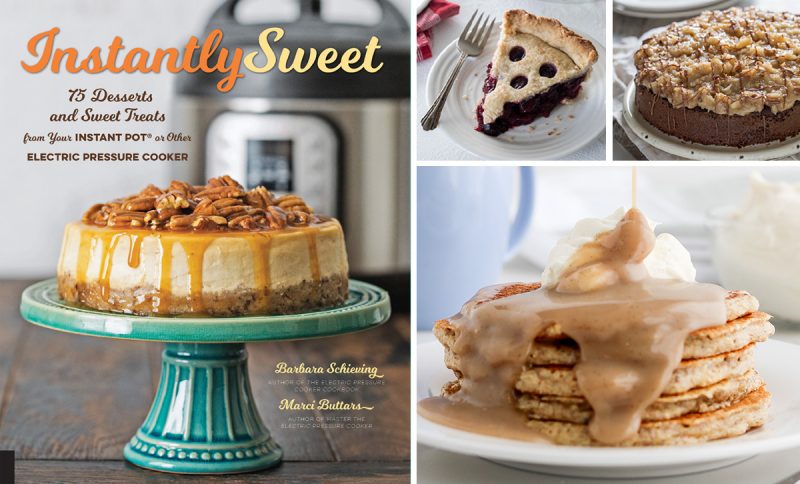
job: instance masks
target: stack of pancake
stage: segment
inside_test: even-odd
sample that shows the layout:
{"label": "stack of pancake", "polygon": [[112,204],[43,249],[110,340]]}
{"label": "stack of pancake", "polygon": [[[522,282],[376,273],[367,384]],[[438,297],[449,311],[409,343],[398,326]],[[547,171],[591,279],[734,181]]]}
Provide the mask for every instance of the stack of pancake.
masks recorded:
{"label": "stack of pancake", "polygon": [[[686,338],[682,359],[660,397],[645,410],[638,434],[617,444],[621,446],[674,445],[696,443],[739,435],[765,424],[770,398],[763,381],[753,367],[755,345],[775,333],[769,315],[759,311],[757,299],[743,291],[730,291],[726,297],[727,324],[694,331]],[[546,436],[555,443],[565,445],[602,445],[590,437],[587,426],[594,412],[578,387],[574,367],[581,359],[578,344],[562,332],[557,323],[540,333],[531,347],[526,364],[515,384],[516,407],[527,415],[529,426]],[[444,386],[443,396],[455,394],[460,388],[459,356],[451,351],[459,330],[457,321],[439,320],[434,327],[434,333],[445,348],[445,362],[458,379]],[[538,289],[539,285],[514,284],[504,288],[495,295],[494,299]]]}

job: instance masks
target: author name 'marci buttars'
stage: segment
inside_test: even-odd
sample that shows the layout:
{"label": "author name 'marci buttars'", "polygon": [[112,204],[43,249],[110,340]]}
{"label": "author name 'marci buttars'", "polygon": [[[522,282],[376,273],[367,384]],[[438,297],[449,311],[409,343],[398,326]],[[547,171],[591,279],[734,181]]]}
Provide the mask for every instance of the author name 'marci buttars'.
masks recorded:
{"label": "author name 'marci buttars'", "polygon": [[367,406],[360,403],[351,402],[333,401],[326,399],[321,399],[318,401],[306,402],[293,399],[281,399],[278,409],[283,410],[329,410],[338,411],[363,410],[370,411],[374,409],[374,406]]}

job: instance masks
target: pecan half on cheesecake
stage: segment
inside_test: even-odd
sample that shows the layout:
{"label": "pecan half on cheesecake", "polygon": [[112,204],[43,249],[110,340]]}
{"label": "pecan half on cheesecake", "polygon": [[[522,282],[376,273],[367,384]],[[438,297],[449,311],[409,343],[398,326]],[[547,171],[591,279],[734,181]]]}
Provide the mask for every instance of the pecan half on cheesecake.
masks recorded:
{"label": "pecan half on cheesecake", "polygon": [[295,313],[344,303],[348,294],[348,266],[342,229],[337,220],[316,215],[303,199],[295,195],[275,196],[262,186],[247,190],[229,176],[210,179],[207,185],[195,186],[176,180],[164,189],[150,185],[135,195],[92,206],[84,215],[82,220],[66,226],[57,274],[59,293],[65,301],[103,310],[144,315],[206,314],[216,316]]}
{"label": "pecan half on cheesecake", "polygon": [[795,104],[800,96],[800,17],[790,13],[773,13],[750,8],[732,8],[722,11],[710,11],[692,19],[672,24],[663,31],[645,40],[634,56],[636,69],[636,110],[651,124],[665,133],[687,141],[703,144],[742,147],[790,138],[800,134],[800,108]]}

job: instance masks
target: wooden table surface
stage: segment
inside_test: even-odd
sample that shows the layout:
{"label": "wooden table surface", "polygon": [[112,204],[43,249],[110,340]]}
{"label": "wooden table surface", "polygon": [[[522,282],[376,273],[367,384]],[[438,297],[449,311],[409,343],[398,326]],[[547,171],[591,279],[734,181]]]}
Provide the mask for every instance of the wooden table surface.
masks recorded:
{"label": "wooden table surface", "polygon": [[[284,450],[284,462],[279,467],[259,473],[230,476],[180,476],[144,470],[124,462],[121,450],[147,415],[159,378],[161,344],[107,339],[61,333],[28,324],[19,316],[20,293],[31,281],[0,281],[0,449],[15,450],[17,482],[190,482],[262,482],[269,479],[295,481],[408,482],[410,465],[409,364],[410,325],[408,315],[397,315],[381,327],[360,333],[305,341],[247,344],[252,390],[262,418]],[[277,410],[281,398],[322,398],[326,395],[297,393],[289,386],[269,383],[282,375],[274,375],[275,364],[281,360],[291,364],[326,365],[333,361],[377,366],[385,376],[383,386],[364,387],[346,398],[376,406],[374,411],[364,415],[374,428],[361,430],[317,429],[289,430],[280,428],[289,416],[300,414]]]}

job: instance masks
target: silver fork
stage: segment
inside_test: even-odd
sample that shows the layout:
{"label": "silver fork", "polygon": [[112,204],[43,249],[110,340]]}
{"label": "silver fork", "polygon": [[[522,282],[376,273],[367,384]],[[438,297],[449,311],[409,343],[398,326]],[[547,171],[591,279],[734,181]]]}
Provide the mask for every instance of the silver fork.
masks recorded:
{"label": "silver fork", "polygon": [[435,129],[438,125],[440,116],[448,96],[456,78],[466,58],[480,55],[494,27],[495,20],[488,15],[480,14],[475,22],[476,17],[479,13],[476,9],[460,36],[457,43],[460,56],[447,81],[439,94],[421,121],[423,129],[427,131]]}

